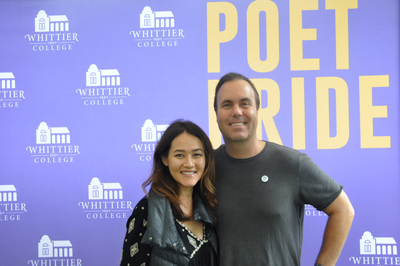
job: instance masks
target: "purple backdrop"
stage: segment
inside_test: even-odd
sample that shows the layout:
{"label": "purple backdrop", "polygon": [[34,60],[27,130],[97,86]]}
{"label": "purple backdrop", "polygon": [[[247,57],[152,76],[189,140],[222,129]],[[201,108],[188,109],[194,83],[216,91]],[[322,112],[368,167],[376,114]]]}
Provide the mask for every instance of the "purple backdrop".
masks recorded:
{"label": "purple backdrop", "polygon": [[[343,185],[356,210],[356,216],[338,265],[400,265],[400,258],[397,241],[400,241],[399,182],[399,1],[350,0],[254,1],[233,0],[229,2],[195,1],[98,1],[2,0],[0,4],[0,114],[2,125],[0,136],[0,265],[118,265],[125,231],[125,223],[137,201],[144,196],[140,185],[148,176],[151,166],[151,157],[157,140],[171,121],[180,118],[192,120],[209,133],[214,145],[219,145],[220,139],[208,101],[213,98],[212,85],[224,74],[231,71],[242,73],[260,84],[262,107],[260,115],[262,137],[305,152],[330,175]],[[319,249],[327,216],[308,205],[306,210],[302,265],[312,265]]]}

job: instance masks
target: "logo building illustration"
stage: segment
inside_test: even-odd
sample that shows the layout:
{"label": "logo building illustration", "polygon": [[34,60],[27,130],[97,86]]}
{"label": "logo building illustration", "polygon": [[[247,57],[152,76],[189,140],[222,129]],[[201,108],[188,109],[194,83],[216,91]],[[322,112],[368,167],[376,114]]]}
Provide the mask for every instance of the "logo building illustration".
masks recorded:
{"label": "logo building illustration", "polygon": [[0,72],[0,88],[3,89],[15,89],[15,78],[12,72]]}
{"label": "logo building illustration", "polygon": [[67,17],[64,15],[47,15],[45,11],[41,9],[35,19],[35,32],[58,32],[69,31],[69,23]]}
{"label": "logo building illustration", "polygon": [[8,202],[17,201],[17,194],[16,189],[14,185],[0,185],[0,202]]}
{"label": "logo building illustration", "polygon": [[86,73],[86,86],[119,86],[120,84],[120,75],[117,69],[107,69],[99,70],[97,66],[95,64],[91,64],[87,72]]}
{"label": "logo building illustration", "polygon": [[392,237],[373,237],[371,233],[369,231],[365,231],[360,241],[360,254],[365,255],[397,255],[397,247],[395,239]]}
{"label": "logo building illustration", "polygon": [[172,11],[153,11],[149,6],[145,6],[142,11],[139,15],[139,22],[140,30],[133,30],[129,32],[129,35],[132,35],[139,48],[158,47],[156,48],[178,46],[178,42],[185,37],[183,34],[183,29],[175,28],[175,18]]}
{"label": "logo building illustration", "polygon": [[170,11],[161,11],[153,12],[149,6],[145,6],[140,16],[140,28],[165,28],[174,27],[175,24],[174,17],[173,13]]}
{"label": "logo building illustration", "polygon": [[41,258],[62,257],[73,257],[73,250],[71,242],[68,240],[58,240],[52,241],[47,235],[43,235],[39,243],[38,244],[38,257]]}
{"label": "logo building illustration", "polygon": [[36,131],[36,143],[39,144],[51,144],[58,143],[56,144],[63,143],[70,143],[70,133],[67,127],[48,127],[48,126],[46,122],[41,122],[37,130]]}
{"label": "logo building illustration", "polygon": [[101,183],[99,179],[97,177],[93,177],[88,187],[88,196],[89,200],[93,200],[114,199],[123,199],[123,193],[121,185],[118,183]]}
{"label": "logo building illustration", "polygon": [[151,119],[147,119],[143,125],[142,129],[141,127],[142,142],[151,142],[158,141],[161,137],[164,132],[168,127],[170,125],[154,125],[154,124]]}

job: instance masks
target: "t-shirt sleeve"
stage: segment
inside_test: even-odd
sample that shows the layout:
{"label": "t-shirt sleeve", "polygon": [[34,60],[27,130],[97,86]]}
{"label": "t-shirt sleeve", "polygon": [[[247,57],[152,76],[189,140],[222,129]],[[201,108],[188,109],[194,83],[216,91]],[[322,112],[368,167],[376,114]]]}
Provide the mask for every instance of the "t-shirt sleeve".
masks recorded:
{"label": "t-shirt sleeve", "polygon": [[126,225],[127,231],[124,240],[120,266],[145,266],[149,265],[151,250],[152,252],[152,247],[145,244],[141,244],[141,241],[146,230],[148,206],[147,198],[144,197],[135,207],[132,214],[128,220]]}
{"label": "t-shirt sleeve", "polygon": [[301,199],[303,200],[302,204],[309,204],[315,207],[317,210],[322,211],[328,207],[340,194],[343,188],[343,187],[316,165],[307,155],[303,154],[300,159],[299,175],[300,179],[300,189]]}

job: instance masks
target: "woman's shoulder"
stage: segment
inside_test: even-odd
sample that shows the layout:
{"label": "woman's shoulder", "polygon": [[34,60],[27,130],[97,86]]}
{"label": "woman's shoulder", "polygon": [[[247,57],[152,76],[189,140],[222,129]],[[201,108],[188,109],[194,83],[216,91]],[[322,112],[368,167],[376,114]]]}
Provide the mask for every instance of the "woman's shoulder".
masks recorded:
{"label": "woman's shoulder", "polygon": [[144,196],[137,204],[133,210],[133,213],[131,214],[135,214],[135,213],[139,215],[142,214],[146,214],[147,217],[148,201],[147,196]]}
{"label": "woman's shoulder", "polygon": [[127,229],[124,241],[121,265],[148,265],[150,259],[149,254],[151,255],[152,247],[141,243],[143,236],[147,229],[147,209],[148,203],[146,197],[143,197],[137,204],[134,208],[132,214],[128,220],[126,226]]}
{"label": "woman's shoulder", "polygon": [[147,196],[145,196],[136,204],[138,205],[136,205],[134,210],[139,209],[147,208],[148,204],[148,201]]}
{"label": "woman's shoulder", "polygon": [[127,228],[133,219],[137,220],[142,219],[147,219],[148,209],[148,201],[146,196],[144,196],[137,204],[134,208],[131,215],[128,220],[127,223]]}

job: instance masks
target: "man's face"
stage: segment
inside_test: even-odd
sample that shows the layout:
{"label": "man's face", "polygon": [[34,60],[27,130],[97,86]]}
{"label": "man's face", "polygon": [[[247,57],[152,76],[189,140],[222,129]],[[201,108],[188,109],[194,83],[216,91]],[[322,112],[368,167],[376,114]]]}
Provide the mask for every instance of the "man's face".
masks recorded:
{"label": "man's face", "polygon": [[250,84],[243,80],[234,80],[223,83],[219,91],[217,97],[217,122],[220,130],[223,135],[225,143],[231,142],[242,141],[257,139],[256,131],[258,120],[258,113],[256,105],[254,92]]}

